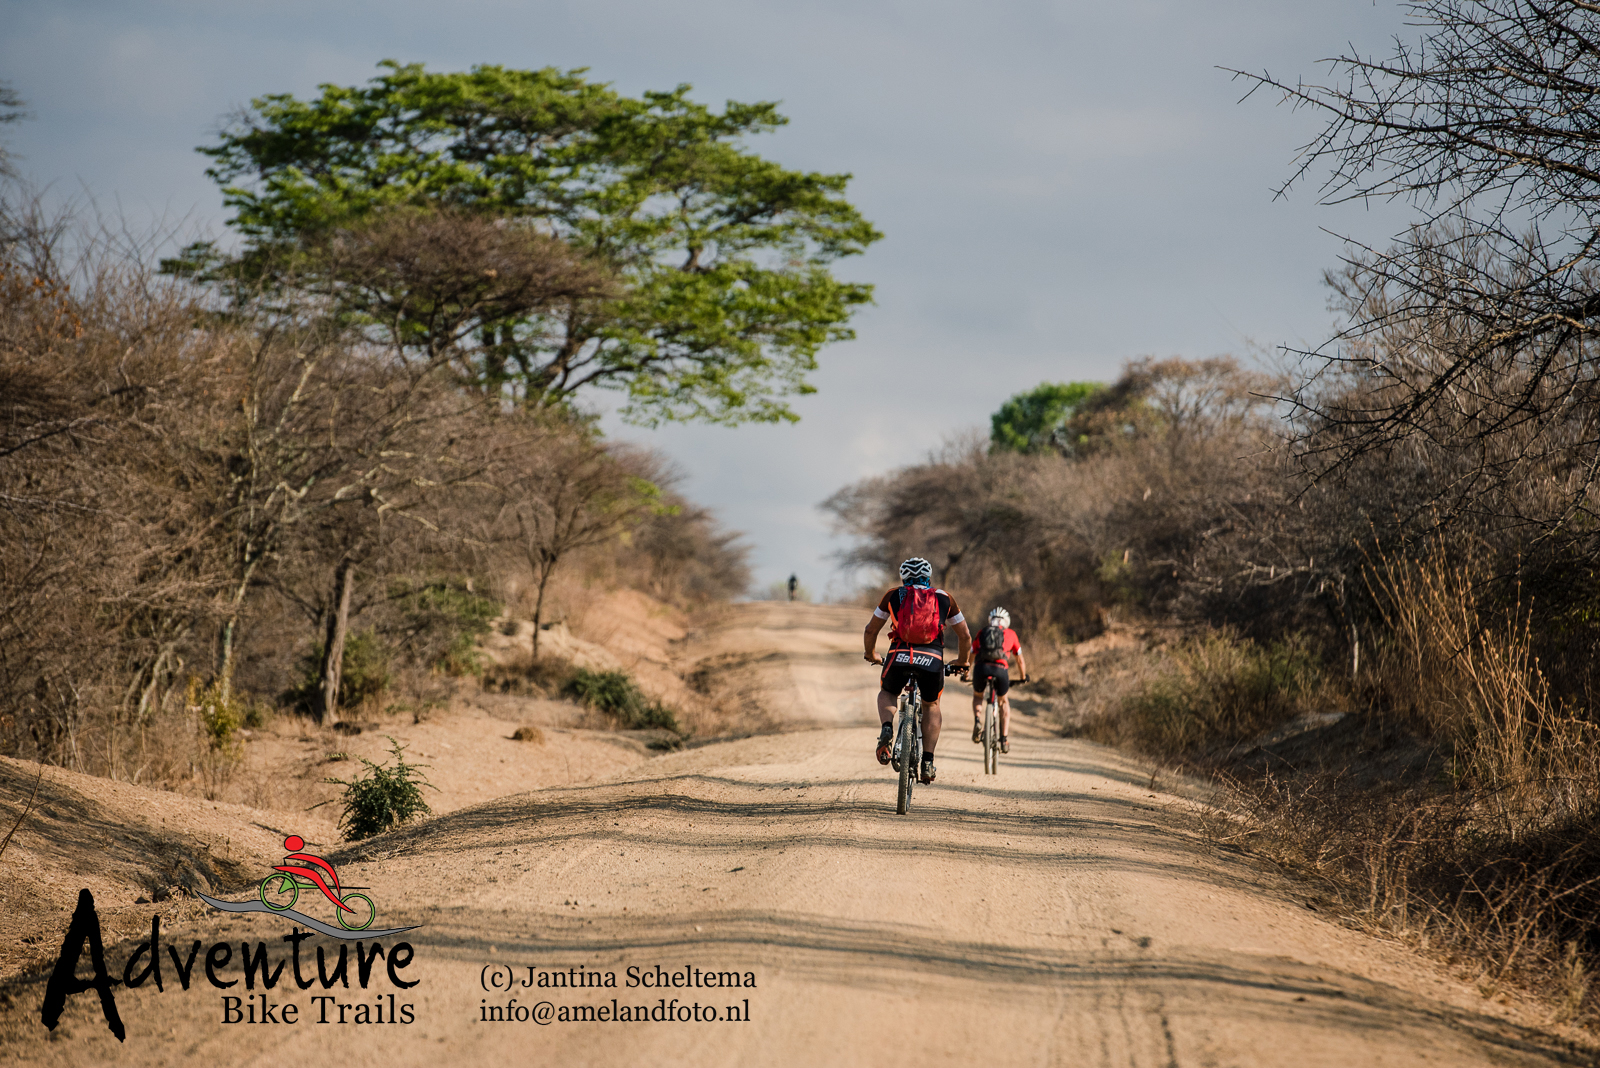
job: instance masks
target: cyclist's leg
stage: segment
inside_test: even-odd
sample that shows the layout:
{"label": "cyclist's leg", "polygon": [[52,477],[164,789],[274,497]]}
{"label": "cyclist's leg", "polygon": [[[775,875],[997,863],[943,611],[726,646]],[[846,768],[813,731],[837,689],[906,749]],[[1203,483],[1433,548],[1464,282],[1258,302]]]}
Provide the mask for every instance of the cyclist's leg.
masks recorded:
{"label": "cyclist's leg", "polygon": [[979,743],[981,739],[983,706],[986,698],[985,689],[992,666],[980,663],[974,666],[971,677],[974,689],[973,698],[973,706],[974,723],[972,736],[974,743]]}
{"label": "cyclist's leg", "polygon": [[876,706],[880,723],[886,725],[892,723],[897,703],[897,695],[881,688],[877,695]]}
{"label": "cyclist's leg", "polygon": [[931,672],[919,672],[919,684],[922,688],[924,710],[923,717],[924,752],[925,759],[931,758],[939,737],[942,719],[940,701],[944,680],[942,668]]}
{"label": "cyclist's leg", "polygon": [[904,669],[899,669],[886,665],[881,677],[881,687],[876,699],[876,706],[880,723],[880,731],[875,747],[875,755],[881,765],[889,764],[894,726],[893,721],[898,700],[898,694],[905,681]]}

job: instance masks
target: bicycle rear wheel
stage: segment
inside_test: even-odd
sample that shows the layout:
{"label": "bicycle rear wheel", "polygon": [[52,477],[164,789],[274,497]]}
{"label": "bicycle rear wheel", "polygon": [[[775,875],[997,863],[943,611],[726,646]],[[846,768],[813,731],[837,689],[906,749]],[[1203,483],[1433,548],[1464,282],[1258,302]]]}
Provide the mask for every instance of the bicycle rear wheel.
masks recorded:
{"label": "bicycle rear wheel", "polygon": [[296,902],[299,888],[295,877],[285,873],[277,873],[266,877],[259,883],[259,897],[266,906],[275,911],[284,911],[290,909]]}
{"label": "bicycle rear wheel", "polygon": [[900,760],[896,809],[898,814],[906,814],[909,808],[916,771],[915,753],[913,752],[912,725],[912,714],[909,704],[903,712],[899,727]]}
{"label": "bicycle rear wheel", "polygon": [[982,744],[984,752],[984,766],[986,774],[996,774],[998,769],[998,737],[997,710],[992,698],[985,706],[985,715]]}

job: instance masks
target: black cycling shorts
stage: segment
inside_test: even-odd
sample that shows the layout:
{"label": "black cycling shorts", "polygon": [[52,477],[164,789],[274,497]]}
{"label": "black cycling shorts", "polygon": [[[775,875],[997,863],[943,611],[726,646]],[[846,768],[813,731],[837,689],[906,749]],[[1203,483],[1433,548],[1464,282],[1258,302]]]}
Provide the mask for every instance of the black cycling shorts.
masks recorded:
{"label": "black cycling shorts", "polygon": [[1009,675],[1007,667],[991,662],[980,662],[974,666],[971,676],[975,693],[983,693],[987,679],[993,679],[996,697],[1006,696],[1009,689]]}
{"label": "black cycling shorts", "polygon": [[[923,703],[931,703],[938,700],[943,688],[945,678],[942,659],[938,659],[920,651],[915,654],[916,666],[908,662],[903,651],[892,650],[885,658],[885,664],[881,679],[881,690],[896,696],[903,690],[908,680],[915,676]],[[932,664],[924,668],[923,664]]]}

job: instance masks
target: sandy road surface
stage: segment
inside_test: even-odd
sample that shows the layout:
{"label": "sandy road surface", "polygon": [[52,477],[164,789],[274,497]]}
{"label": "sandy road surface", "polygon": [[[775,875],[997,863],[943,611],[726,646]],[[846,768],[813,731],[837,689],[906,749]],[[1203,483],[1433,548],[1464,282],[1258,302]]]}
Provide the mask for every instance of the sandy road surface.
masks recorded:
{"label": "sandy road surface", "polygon": [[[313,939],[301,948],[312,989],[298,990],[287,972],[267,999],[299,1006],[296,1024],[223,1024],[223,996],[251,996],[241,986],[217,991],[196,970],[185,992],[167,969],[167,988],[118,991],[130,1036],[121,1047],[107,1035],[93,994],[73,998],[55,1042],[20,1024],[22,1006],[5,1009],[0,1058],[58,1064],[601,1065],[1294,1065],[1586,1063],[1405,953],[1329,923],[1243,858],[1206,850],[1132,762],[1101,748],[1020,730],[998,777],[986,777],[956,714],[939,754],[940,783],[919,791],[911,815],[894,815],[892,777],[871,758],[873,671],[858,660],[859,612],[760,605],[732,641],[777,654],[764,662],[775,687],[795,687],[795,721],[830,725],[672,753],[610,780],[493,800],[382,840],[342,870],[384,905],[381,923],[418,923],[412,988],[396,991],[376,964],[368,987],[321,989]],[[197,918],[163,935],[178,942],[267,940],[275,960],[287,954],[280,917]],[[630,985],[637,976],[712,974],[755,984],[730,989]],[[356,1005],[411,1005],[411,1024],[355,1024]],[[544,978],[615,977],[616,987],[522,987]],[[689,1021],[618,1022],[601,1014],[679,1012]],[[543,1002],[558,1014],[546,1025],[514,1018]],[[735,1007],[749,1020],[694,1021]],[[507,1023],[483,1018],[516,998]],[[217,978],[238,979],[237,955]],[[118,976],[128,950],[110,953]]]}

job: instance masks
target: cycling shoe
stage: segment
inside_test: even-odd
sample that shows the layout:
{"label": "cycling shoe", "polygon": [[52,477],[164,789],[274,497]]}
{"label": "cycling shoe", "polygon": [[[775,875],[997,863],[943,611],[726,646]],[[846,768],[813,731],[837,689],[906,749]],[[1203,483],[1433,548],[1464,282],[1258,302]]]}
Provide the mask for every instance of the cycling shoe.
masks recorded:
{"label": "cycling shoe", "polygon": [[922,784],[930,784],[934,782],[937,774],[936,769],[932,761],[928,759],[924,759],[921,765],[920,780]]}
{"label": "cycling shoe", "polygon": [[876,757],[881,766],[890,763],[892,739],[892,730],[886,725],[879,738],[876,749]]}
{"label": "cycling shoe", "polygon": [[975,719],[972,737],[972,741],[976,744],[981,743],[982,729],[982,724]]}

